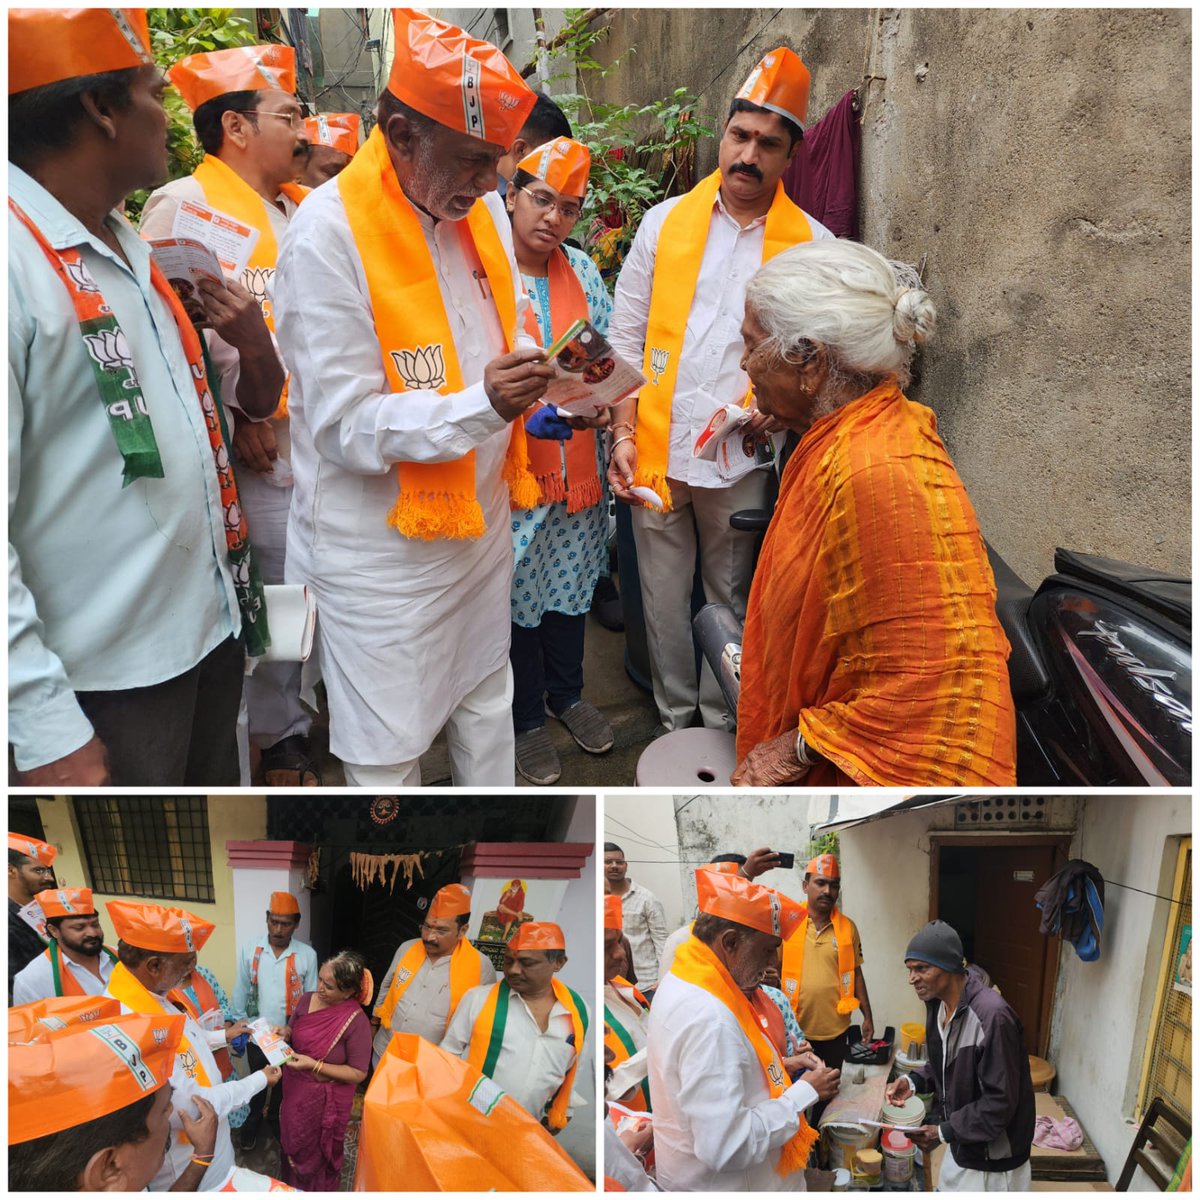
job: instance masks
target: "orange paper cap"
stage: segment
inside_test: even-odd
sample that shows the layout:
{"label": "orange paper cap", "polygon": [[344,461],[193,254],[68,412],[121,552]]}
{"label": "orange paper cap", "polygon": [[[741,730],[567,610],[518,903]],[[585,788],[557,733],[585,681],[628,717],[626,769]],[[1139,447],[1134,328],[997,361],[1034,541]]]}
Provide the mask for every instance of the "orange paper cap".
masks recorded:
{"label": "orange paper cap", "polygon": [[293,894],[281,891],[271,893],[269,905],[269,911],[272,915],[300,915],[300,908],[298,900]]}
{"label": "orange paper cap", "polygon": [[553,923],[532,921],[522,924],[508,945],[513,951],[528,951],[565,950],[565,938],[559,925]]}
{"label": "orange paper cap", "polygon": [[8,11],[9,49],[9,95],[77,77],[153,64],[145,9],[70,8],[15,8]]}
{"label": "orange paper cap", "polygon": [[700,912],[730,920],[786,941],[804,917],[799,905],[781,893],[737,876],[700,869],[695,872]]}
{"label": "orange paper cap", "polygon": [[518,163],[518,168],[543,181],[564,195],[582,198],[585,194],[589,175],[591,157],[588,148],[580,142],[567,138],[560,138],[547,143],[530,153]]}
{"label": "orange paper cap", "polygon": [[35,838],[9,832],[8,845],[10,850],[14,850],[48,867],[52,865],[57,855],[57,850],[52,846]]}
{"label": "orange paper cap", "polygon": [[537,99],[502,53],[490,43],[473,38],[459,28],[412,9],[392,9],[395,29],[395,54],[387,88],[396,99],[445,126],[507,149],[521,130]]}
{"label": "orange paper cap", "polygon": [[271,43],[259,45],[239,47],[188,56],[171,67],[167,73],[169,78],[193,112],[204,103],[228,93],[247,90],[279,90],[292,94],[296,92],[295,52],[292,47]]}
{"label": "orange paper cap", "polygon": [[330,113],[304,118],[304,127],[310,145],[318,145],[327,146],[353,156],[359,147],[360,117],[355,113]]}
{"label": "orange paper cap", "polygon": [[120,1002],[107,996],[85,996],[49,997],[9,1009],[8,1039],[9,1043],[42,1040],[54,1032],[72,1025],[100,1022],[121,1014]]}
{"label": "orange paper cap", "polygon": [[840,879],[840,871],[837,858],[833,854],[826,853],[815,856],[810,860],[805,869],[805,874],[811,876],[821,876],[828,879]]}
{"label": "orange paper cap", "polygon": [[606,895],[604,899],[604,928],[623,931],[623,914],[621,897],[613,895]]}
{"label": "orange paper cap", "polygon": [[455,883],[443,887],[434,896],[427,913],[428,918],[438,920],[450,920],[462,915],[469,915],[471,906],[471,898],[469,890],[462,884]]}
{"label": "orange paper cap", "polygon": [[764,55],[734,98],[744,100],[777,113],[804,129],[810,88],[810,75],[800,58],[788,48],[780,47]]}
{"label": "orange paper cap", "polygon": [[708,864],[702,869],[724,874],[741,875],[741,868],[743,864],[729,861],[720,862]]}
{"label": "orange paper cap", "polygon": [[95,1025],[69,1027],[35,1043],[9,1046],[9,1145],[18,1144],[65,1130],[122,1109],[167,1084],[186,1019],[183,1015],[128,1014]]}
{"label": "orange paper cap", "polygon": [[37,894],[37,900],[46,918],[51,918],[96,915],[91,888],[70,888],[43,891]]}
{"label": "orange paper cap", "polygon": [[214,924],[178,908],[122,901],[107,901],[106,908],[118,937],[132,946],[162,953],[180,953],[199,952],[216,928]]}

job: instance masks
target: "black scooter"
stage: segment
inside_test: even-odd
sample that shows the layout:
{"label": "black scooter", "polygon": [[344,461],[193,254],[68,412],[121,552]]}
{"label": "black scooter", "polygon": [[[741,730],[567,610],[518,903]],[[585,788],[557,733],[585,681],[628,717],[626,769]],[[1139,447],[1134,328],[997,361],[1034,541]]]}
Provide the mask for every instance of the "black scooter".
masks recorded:
{"label": "black scooter", "polygon": [[[1017,716],[1019,786],[1079,785],[1101,787],[1185,786],[1191,783],[1192,703],[1191,580],[1130,564],[1061,549],[1055,552],[1055,571],[1034,591],[989,547],[989,554],[998,589],[997,613],[1013,649],[1008,663]],[[741,627],[731,608],[706,604],[693,621],[696,637],[735,712],[740,686]],[[762,527],[763,513],[734,514],[747,522],[742,528]]]}

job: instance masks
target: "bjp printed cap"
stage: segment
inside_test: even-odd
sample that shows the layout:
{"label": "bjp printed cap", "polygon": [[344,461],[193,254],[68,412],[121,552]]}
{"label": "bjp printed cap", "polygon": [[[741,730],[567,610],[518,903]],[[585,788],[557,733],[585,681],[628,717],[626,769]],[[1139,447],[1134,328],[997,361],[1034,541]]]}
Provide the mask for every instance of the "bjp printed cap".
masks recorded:
{"label": "bjp printed cap", "polygon": [[810,75],[800,58],[788,48],[780,47],[767,53],[755,67],[735,97],[777,113],[790,120],[803,129],[806,117],[810,86]]}
{"label": "bjp printed cap", "polygon": [[840,873],[838,861],[833,854],[825,853],[813,857],[808,863],[804,871],[807,876],[819,876],[829,879],[840,879]]}
{"label": "bjp printed cap", "polygon": [[118,937],[128,944],[142,949],[164,953],[198,953],[215,930],[215,925],[179,908],[122,901],[107,901],[106,908]]}
{"label": "bjp printed cap", "polygon": [[463,884],[455,883],[444,886],[435,894],[427,912],[427,917],[436,920],[452,920],[461,915],[469,915],[471,907],[471,898],[469,890]]}
{"label": "bjp printed cap", "polygon": [[613,929],[623,932],[623,914],[621,898],[614,895],[606,895],[604,899],[604,929]]}
{"label": "bjp printed cap", "polygon": [[67,888],[46,890],[37,894],[37,900],[45,918],[88,916],[96,914],[92,890],[87,888]]}
{"label": "bjp printed cap", "polygon": [[741,877],[700,868],[695,872],[700,912],[726,919],[770,935],[786,940],[804,918],[804,910],[792,900],[776,890],[762,886]]}
{"label": "bjp printed cap", "polygon": [[172,66],[166,73],[192,112],[208,101],[237,91],[280,90],[293,95],[296,90],[295,52],[292,47],[270,43],[259,45],[238,47],[187,56]]}
{"label": "bjp printed cap", "polygon": [[587,147],[571,138],[559,138],[545,144],[530,153],[518,163],[518,168],[545,182],[562,194],[578,197],[584,197],[589,176],[591,156]]}
{"label": "bjp printed cap", "polygon": [[69,1026],[40,1041],[9,1046],[9,1145],[19,1144],[62,1131],[119,1110],[158,1090],[170,1079],[176,1050],[186,1024],[184,1015],[116,1015],[100,1024]]}
{"label": "bjp printed cap", "polygon": [[330,113],[304,118],[304,127],[310,145],[327,146],[351,156],[355,154],[359,146],[360,117],[356,114],[350,113]]}
{"label": "bjp printed cap", "polygon": [[565,938],[560,926],[554,923],[530,921],[522,924],[507,946],[514,951],[534,951],[565,950]]}
{"label": "bjp printed cap", "polygon": [[396,99],[442,125],[507,149],[521,130],[537,99],[502,53],[490,43],[473,38],[459,28],[412,9],[393,9],[395,32],[395,54],[387,89]]}
{"label": "bjp printed cap", "polygon": [[42,865],[48,867],[52,865],[57,855],[56,848],[38,839],[10,832],[8,836],[8,846],[10,850],[17,852],[35,860]]}
{"label": "bjp printed cap", "polygon": [[153,64],[146,9],[68,8],[13,8],[8,11],[9,50],[9,95],[73,78]]}
{"label": "bjp printed cap", "polygon": [[300,914],[300,907],[297,897],[290,893],[281,891],[271,892],[268,912],[274,915],[285,916],[296,916]]}
{"label": "bjp printed cap", "polygon": [[51,1034],[73,1025],[99,1023],[121,1014],[120,1002],[107,996],[83,995],[45,998],[9,1009],[8,1043],[43,1040]]}

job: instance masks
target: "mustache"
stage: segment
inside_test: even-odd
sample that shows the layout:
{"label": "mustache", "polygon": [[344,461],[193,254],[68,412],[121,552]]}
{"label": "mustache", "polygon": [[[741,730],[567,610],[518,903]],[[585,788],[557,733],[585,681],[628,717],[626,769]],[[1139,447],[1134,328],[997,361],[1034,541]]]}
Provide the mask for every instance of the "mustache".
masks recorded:
{"label": "mustache", "polygon": [[761,182],[763,178],[762,172],[756,165],[748,163],[737,163],[732,166],[729,172],[731,175],[735,173],[744,173]]}

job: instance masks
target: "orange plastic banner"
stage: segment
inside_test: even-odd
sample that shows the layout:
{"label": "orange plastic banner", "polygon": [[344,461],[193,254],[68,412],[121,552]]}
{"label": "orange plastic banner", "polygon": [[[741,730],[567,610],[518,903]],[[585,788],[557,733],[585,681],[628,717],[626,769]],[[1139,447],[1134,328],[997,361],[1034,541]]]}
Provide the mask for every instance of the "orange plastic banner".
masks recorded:
{"label": "orange plastic banner", "polygon": [[364,1100],[354,1191],[548,1191],[593,1192],[595,1186],[548,1133],[525,1109],[469,1064],[414,1034],[395,1034],[370,1083]]}

